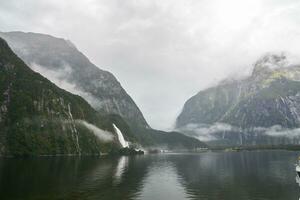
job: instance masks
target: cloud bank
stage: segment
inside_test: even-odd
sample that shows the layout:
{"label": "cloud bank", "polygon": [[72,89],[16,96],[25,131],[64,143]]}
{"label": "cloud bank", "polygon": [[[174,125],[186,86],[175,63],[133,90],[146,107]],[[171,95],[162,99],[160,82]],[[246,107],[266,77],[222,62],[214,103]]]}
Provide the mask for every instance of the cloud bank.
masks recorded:
{"label": "cloud bank", "polygon": [[251,135],[259,136],[282,137],[292,139],[296,139],[294,138],[300,139],[300,128],[285,128],[279,125],[275,125],[270,127],[254,127],[247,129],[241,129],[241,128],[224,123],[216,123],[212,124],[189,124],[184,127],[180,128],[179,131],[181,131],[196,138],[201,141],[205,142],[210,141],[222,139],[222,133],[227,132],[233,132],[237,133],[246,134],[251,133]]}
{"label": "cloud bank", "polygon": [[224,1],[218,0],[125,0],[68,0],[64,1],[56,0],[28,0],[24,1],[16,0],[1,0],[0,15],[0,31],[6,31],[19,30],[45,33],[69,39],[98,66],[112,72],[119,80],[141,109],[149,123],[155,128],[169,129],[186,100],[200,90],[209,86],[227,77],[250,73],[252,63],[263,54],[270,51],[286,51],[296,54],[300,53],[300,2],[296,0],[228,0]]}
{"label": "cloud bank", "polygon": [[214,134],[216,133],[220,133],[224,132],[235,131],[239,132],[241,131],[240,129],[229,124],[223,123],[215,123],[213,124],[189,124],[179,129],[178,130],[186,133],[198,139],[198,140],[206,142],[207,141],[211,141],[220,139]]}
{"label": "cloud bank", "polygon": [[30,68],[36,72],[40,73],[40,74],[48,79],[53,83],[59,87],[73,94],[74,94],[78,95],[82,97],[89,103],[93,106],[97,106],[99,105],[99,101],[91,94],[82,90],[75,85],[76,84],[69,82],[71,81],[66,80],[66,74],[70,74],[72,73],[72,69],[70,66],[66,65],[58,69],[53,70],[47,69],[47,68],[35,63],[30,63]]}

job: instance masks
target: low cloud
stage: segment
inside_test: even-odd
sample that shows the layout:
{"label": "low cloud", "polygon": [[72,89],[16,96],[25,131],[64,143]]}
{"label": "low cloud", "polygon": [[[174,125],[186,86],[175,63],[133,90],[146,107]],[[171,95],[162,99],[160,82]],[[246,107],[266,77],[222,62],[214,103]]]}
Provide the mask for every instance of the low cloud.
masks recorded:
{"label": "low cloud", "polygon": [[284,128],[279,125],[276,125],[266,129],[264,133],[269,136],[276,137],[280,137],[295,138],[300,137],[300,128],[290,129]]}
{"label": "low cloud", "polygon": [[279,125],[275,125],[270,127],[254,127],[247,129],[241,129],[241,128],[224,123],[216,123],[212,124],[189,124],[184,127],[180,128],[179,131],[181,131],[198,139],[201,141],[210,141],[222,139],[221,133],[230,132],[234,132],[248,134],[256,134],[256,136],[262,136],[279,137],[283,137],[287,138],[292,139],[300,137],[300,128],[285,128]]}
{"label": "low cloud", "polygon": [[112,141],[114,137],[112,133],[109,132],[98,128],[98,127],[83,120],[76,120],[76,123],[80,124],[84,126],[88,129],[96,136],[101,140],[107,142],[108,142]]}
{"label": "low cloud", "polygon": [[217,140],[218,138],[213,134],[217,133],[230,131],[237,130],[239,129],[228,124],[224,123],[216,123],[211,125],[207,124],[189,124],[184,127],[179,129],[179,131],[180,131],[192,134],[193,136],[201,141],[206,141]]}
{"label": "low cloud", "polygon": [[94,107],[99,106],[99,101],[92,95],[84,91],[79,88],[73,83],[67,80],[67,77],[71,76],[72,72],[72,68],[70,66],[66,65],[54,70],[48,69],[48,68],[41,65],[34,63],[32,63],[29,65],[31,69],[45,77],[53,83],[59,87],[73,94],[74,94],[78,95],[82,97],[89,103]]}

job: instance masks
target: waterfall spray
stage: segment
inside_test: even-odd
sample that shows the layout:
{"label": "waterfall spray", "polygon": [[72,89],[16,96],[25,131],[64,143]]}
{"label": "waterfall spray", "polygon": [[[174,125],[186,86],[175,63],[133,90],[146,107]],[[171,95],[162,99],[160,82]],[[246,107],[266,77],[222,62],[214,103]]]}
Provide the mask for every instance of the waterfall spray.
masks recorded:
{"label": "waterfall spray", "polygon": [[122,133],[118,127],[114,124],[113,125],[113,126],[117,134],[118,139],[120,143],[123,148],[129,147],[129,143],[125,140]]}

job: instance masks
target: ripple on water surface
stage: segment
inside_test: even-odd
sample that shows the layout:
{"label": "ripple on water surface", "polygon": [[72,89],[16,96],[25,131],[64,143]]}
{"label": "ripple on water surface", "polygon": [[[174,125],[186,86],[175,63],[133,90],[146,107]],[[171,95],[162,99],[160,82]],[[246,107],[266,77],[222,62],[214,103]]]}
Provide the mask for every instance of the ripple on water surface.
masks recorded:
{"label": "ripple on water surface", "polygon": [[127,200],[158,200],[163,199],[182,200],[189,199],[230,200],[234,199],[245,200],[267,199],[278,200],[299,199],[299,187],[295,181],[295,170],[294,165],[299,154],[298,152],[280,151],[256,151],[248,152],[210,152],[198,154],[173,154],[147,155],[132,157],[109,158],[85,157],[80,158],[76,157],[21,159],[0,159],[0,200],[54,199],[83,199],[92,200],[96,199],[107,200],[122,199]]}

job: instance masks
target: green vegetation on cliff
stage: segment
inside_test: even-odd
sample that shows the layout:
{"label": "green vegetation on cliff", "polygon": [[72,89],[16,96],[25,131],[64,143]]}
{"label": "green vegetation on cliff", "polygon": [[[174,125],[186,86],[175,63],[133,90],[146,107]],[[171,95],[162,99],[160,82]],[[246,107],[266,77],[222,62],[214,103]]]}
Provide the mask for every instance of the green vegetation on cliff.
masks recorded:
{"label": "green vegetation on cliff", "polygon": [[116,124],[123,134],[126,140],[133,144],[146,146],[162,146],[170,148],[180,147],[181,148],[195,148],[206,145],[195,139],[185,136],[179,133],[167,133],[146,128],[135,128],[135,126],[129,125],[123,118],[116,114],[104,114],[91,107],[82,97],[70,93],[58,87],[53,83],[39,74],[31,70],[20,58],[15,55],[4,40],[0,38],[0,155],[13,155],[17,156],[32,155],[55,155],[66,154],[87,155],[105,153],[116,151],[120,146],[114,135],[114,130],[112,124]]}
{"label": "green vegetation on cliff", "polygon": [[[109,151],[114,145],[112,134],[109,142],[101,139],[91,130],[80,121],[81,120],[93,125],[97,128],[104,128],[108,129],[110,125],[105,118],[95,111],[85,100],[78,96],[61,89],[39,74],[34,72],[20,59],[13,53],[5,41],[0,38],[0,148],[0,154],[11,155],[72,154],[98,154]],[[103,134],[107,134],[103,130]]]}

